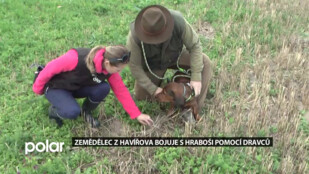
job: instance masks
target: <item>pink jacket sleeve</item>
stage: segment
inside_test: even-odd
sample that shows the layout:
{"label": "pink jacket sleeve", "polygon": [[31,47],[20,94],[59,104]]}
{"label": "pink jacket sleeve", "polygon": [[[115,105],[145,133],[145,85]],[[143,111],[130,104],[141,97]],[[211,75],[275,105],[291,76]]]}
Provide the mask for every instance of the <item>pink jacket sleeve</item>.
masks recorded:
{"label": "pink jacket sleeve", "polygon": [[113,73],[108,80],[113,91],[116,97],[122,105],[125,111],[129,114],[131,119],[134,119],[138,117],[141,113],[141,111],[139,110],[131,96],[129,91],[123,82],[121,76],[118,74],[120,73]]}
{"label": "pink jacket sleeve", "polygon": [[77,66],[78,60],[78,54],[76,50],[74,49],[72,49],[68,51],[68,52],[61,56],[49,62],[41,72],[34,83],[32,88],[35,93],[41,95],[44,93],[44,87],[47,82],[54,76],[57,74],[64,72],[71,71]]}

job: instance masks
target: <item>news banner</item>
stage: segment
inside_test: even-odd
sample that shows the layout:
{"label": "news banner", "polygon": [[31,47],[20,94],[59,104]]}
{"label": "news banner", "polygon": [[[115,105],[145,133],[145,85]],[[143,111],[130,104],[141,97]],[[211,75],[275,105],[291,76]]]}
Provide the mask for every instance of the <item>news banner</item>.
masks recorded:
{"label": "news banner", "polygon": [[190,137],[184,137],[186,138],[174,137],[176,138],[168,137],[116,137],[73,137],[72,140],[72,146],[76,147],[81,146],[81,147],[92,146],[100,146],[105,147],[109,146],[112,147],[139,146],[170,146],[174,147],[181,146],[193,146],[204,147],[209,146],[207,147],[224,146],[241,146],[269,147],[273,147],[273,137],[229,137],[231,138],[225,137],[194,137],[196,138]]}

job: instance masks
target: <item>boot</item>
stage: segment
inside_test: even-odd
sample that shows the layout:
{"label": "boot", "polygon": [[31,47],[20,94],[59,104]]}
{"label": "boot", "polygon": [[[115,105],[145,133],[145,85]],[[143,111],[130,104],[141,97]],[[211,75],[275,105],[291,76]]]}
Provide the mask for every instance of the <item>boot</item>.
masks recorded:
{"label": "boot", "polygon": [[83,103],[82,108],[82,115],[85,121],[90,124],[93,128],[98,128],[100,125],[100,123],[97,118],[93,118],[92,113],[91,115],[91,111],[93,111],[99,104],[100,103],[95,103],[91,101],[87,98],[86,98]]}
{"label": "boot", "polygon": [[63,123],[62,118],[60,116],[57,112],[56,108],[55,107],[51,105],[51,107],[50,105],[48,112],[49,110],[49,119],[54,119],[56,122],[59,128],[60,127],[64,124]]}

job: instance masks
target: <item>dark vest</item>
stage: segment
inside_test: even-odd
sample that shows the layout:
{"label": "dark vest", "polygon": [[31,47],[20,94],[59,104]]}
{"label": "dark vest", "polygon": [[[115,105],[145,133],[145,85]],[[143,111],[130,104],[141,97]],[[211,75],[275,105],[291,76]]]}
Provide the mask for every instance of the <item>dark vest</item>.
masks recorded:
{"label": "dark vest", "polygon": [[97,74],[95,74],[97,78],[95,80],[94,78],[89,70],[86,65],[86,58],[91,49],[85,48],[78,48],[74,49],[78,52],[78,63],[75,69],[71,71],[61,73],[54,76],[44,87],[55,88],[70,90],[76,90],[82,87],[95,85],[103,81],[108,78],[111,74],[105,75],[103,73]]}
{"label": "dark vest", "polygon": [[[148,64],[152,71],[153,70],[160,69],[162,70],[173,65],[176,65],[177,59],[179,56],[183,48],[183,43],[182,36],[185,29],[185,21],[181,13],[173,10],[170,10],[171,14],[174,19],[174,27],[171,38],[163,43],[161,44],[153,45],[155,44],[148,44],[144,43],[145,54],[146,54]],[[136,43],[141,49],[142,51],[141,42],[137,37],[134,32],[135,31],[131,31],[132,35],[133,38]],[[141,51],[142,57],[142,61],[143,67],[146,71],[147,69],[144,59],[143,53]]]}

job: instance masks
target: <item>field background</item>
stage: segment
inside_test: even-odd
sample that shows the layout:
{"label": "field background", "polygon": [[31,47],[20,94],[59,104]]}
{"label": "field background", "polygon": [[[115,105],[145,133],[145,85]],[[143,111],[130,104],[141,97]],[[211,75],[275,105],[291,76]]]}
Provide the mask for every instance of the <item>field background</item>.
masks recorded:
{"label": "field background", "polygon": [[[304,0],[295,1],[285,0],[238,0],[234,1],[226,0],[215,1],[205,0],[178,0],[163,2],[156,0],[129,0],[125,1],[115,0],[87,0],[56,0],[52,1],[34,0],[0,0],[0,108],[0,173],[213,173],[308,173],[309,97],[309,65],[308,61],[309,33],[309,2]],[[45,63],[75,47],[92,47],[96,45],[104,45],[125,44],[130,23],[142,8],[152,4],[159,4],[181,11],[199,34],[203,49],[213,62],[214,74],[203,112],[203,120],[194,127],[182,123],[180,117],[167,118],[157,102],[137,102],[143,112],[150,114],[155,122],[154,126],[150,128],[141,126],[134,120],[129,119],[113,95],[109,95],[105,102],[96,111],[103,125],[100,129],[92,129],[86,126],[81,118],[74,121],[66,121],[63,127],[58,130],[48,118],[47,111],[49,104],[45,98],[34,94],[31,87],[35,69],[30,67],[34,63]],[[221,147],[197,148],[191,147],[169,148],[146,147],[114,148],[74,148],[70,146],[72,136],[209,136],[274,136],[274,146],[270,148],[244,147]],[[24,154],[25,142],[45,142],[46,138],[51,142],[65,142],[65,150],[61,153],[38,153]],[[132,92],[134,80],[127,68],[122,73],[122,77]]]}

